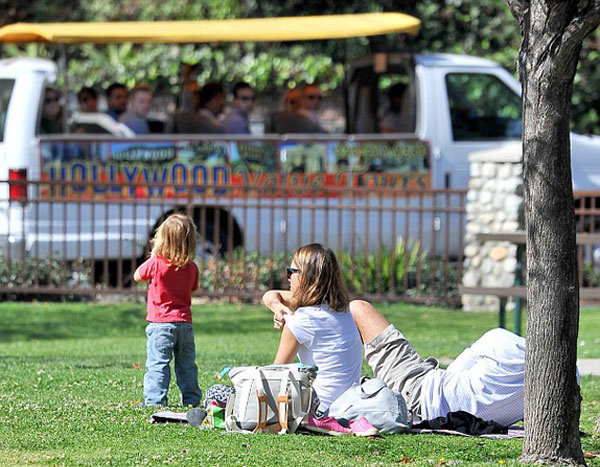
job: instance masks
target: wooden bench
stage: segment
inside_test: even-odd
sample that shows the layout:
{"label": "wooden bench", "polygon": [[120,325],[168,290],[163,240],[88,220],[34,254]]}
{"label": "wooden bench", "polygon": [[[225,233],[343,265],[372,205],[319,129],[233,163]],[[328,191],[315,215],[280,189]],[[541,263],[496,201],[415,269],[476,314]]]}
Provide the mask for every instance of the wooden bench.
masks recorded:
{"label": "wooden bench", "polygon": [[[527,287],[522,285],[522,267],[519,261],[514,285],[510,287],[491,287],[479,286],[471,287],[459,286],[459,291],[461,295],[489,295],[498,297],[500,299],[499,312],[499,326],[504,328],[506,323],[506,302],[508,298],[512,298],[516,299],[515,314],[515,333],[521,335],[521,323],[522,301],[527,299]],[[489,241],[504,241],[519,245],[526,245],[526,236],[525,232],[516,232],[514,233],[482,233],[476,234],[476,240],[482,243]],[[585,246],[600,245],[600,234],[593,234],[577,233],[576,238],[577,246]],[[581,300],[588,301],[600,301],[600,288],[594,287],[580,287],[579,292]]]}

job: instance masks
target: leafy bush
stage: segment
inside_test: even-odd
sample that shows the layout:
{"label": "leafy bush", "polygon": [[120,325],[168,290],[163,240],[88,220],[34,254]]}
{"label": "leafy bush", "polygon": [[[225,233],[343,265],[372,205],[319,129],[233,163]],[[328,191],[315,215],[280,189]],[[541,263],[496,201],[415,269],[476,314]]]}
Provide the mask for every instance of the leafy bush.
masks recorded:
{"label": "leafy bush", "polygon": [[[66,261],[57,259],[41,258],[37,259],[29,258],[22,260],[13,260],[9,262],[6,257],[0,257],[0,282],[4,287],[15,288],[15,292],[8,292],[0,293],[0,297],[12,300],[18,299],[57,300],[72,299],[77,296],[78,289],[88,289],[92,287],[91,280],[91,269],[88,263],[82,260],[72,261]],[[34,289],[39,287],[48,288],[73,288],[73,294],[61,295],[39,292]]]}
{"label": "leafy bush", "polygon": [[[445,263],[443,259],[431,257],[428,252],[422,250],[418,241],[409,246],[399,237],[393,252],[387,247],[382,247],[381,254],[360,252],[352,256],[346,252],[337,253],[343,277],[351,293],[357,295],[372,293],[388,293],[413,296],[425,295],[445,298],[457,295],[458,285],[457,271],[454,265]],[[269,256],[243,252],[237,249],[229,256],[219,259],[213,258],[198,262],[200,269],[200,290],[211,292],[252,292],[259,290],[288,288],[284,270],[291,259],[280,253]]]}
{"label": "leafy bush", "polygon": [[281,252],[272,256],[259,255],[255,253],[245,253],[240,249],[236,249],[231,254],[221,258],[210,258],[203,261],[197,259],[196,261],[200,269],[200,278],[199,289],[211,292],[239,291],[248,292],[253,292],[257,290],[278,289],[287,288],[287,282],[284,271],[289,261]]}
{"label": "leafy bush", "polygon": [[597,264],[590,261],[584,261],[583,268],[581,280],[580,287],[598,287],[600,284],[600,270]]}
{"label": "leafy bush", "polygon": [[[352,295],[377,294],[391,294],[445,298],[456,296],[458,281],[456,268],[451,264],[446,264],[442,259],[432,257],[416,242],[410,245],[399,238],[393,251],[386,247],[382,247],[381,254],[360,252],[352,256],[347,252],[337,253],[343,277]],[[6,258],[0,258],[0,283],[15,290],[2,296],[12,299],[36,299],[40,300],[73,299],[78,295],[84,295],[93,288],[102,293],[120,292],[111,286],[113,282],[110,277],[108,283],[95,284],[92,275],[92,270],[88,262],[81,260],[67,262],[59,259],[27,259],[23,261],[13,261],[9,264]],[[234,296],[239,293],[251,295],[270,289],[285,289],[289,287],[285,272],[291,256],[278,253],[271,255],[261,255],[236,249],[230,254],[219,257],[200,258],[196,260],[200,270],[199,286],[200,292],[215,293]],[[73,292],[64,296],[36,291],[36,287],[51,288],[69,288]],[[122,273],[124,280],[132,275],[124,261]],[[103,281],[103,275],[96,269],[97,280]],[[109,270],[109,274],[116,274],[116,267]],[[146,285],[140,284],[137,288],[145,290]]]}
{"label": "leafy bush", "polygon": [[399,236],[393,251],[383,245],[380,256],[373,253],[365,254],[361,252],[352,257],[346,252],[340,253],[340,261],[342,272],[351,292],[356,294],[373,293],[385,293],[402,294],[411,296],[426,295],[432,295],[438,297],[449,297],[457,295],[458,283],[456,268],[451,264],[446,264],[443,259],[430,256],[428,250],[421,250],[421,244],[416,240],[411,246]]}

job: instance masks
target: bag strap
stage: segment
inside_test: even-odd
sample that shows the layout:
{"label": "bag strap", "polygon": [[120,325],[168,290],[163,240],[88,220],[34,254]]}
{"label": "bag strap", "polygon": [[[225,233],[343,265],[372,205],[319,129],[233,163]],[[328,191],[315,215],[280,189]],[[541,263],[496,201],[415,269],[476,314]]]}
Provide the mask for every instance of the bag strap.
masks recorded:
{"label": "bag strap", "polygon": [[280,428],[279,434],[284,434],[289,432],[288,420],[289,412],[289,396],[287,388],[290,371],[286,370],[282,371],[282,375],[280,383],[280,388],[279,393],[277,397],[277,404],[278,420]]}
{"label": "bag strap", "polygon": [[257,423],[253,433],[266,433],[268,412],[269,407],[268,404],[268,398],[263,380],[266,379],[264,374],[259,367],[256,368],[254,377],[256,388],[255,392],[257,399]]}
{"label": "bag strap", "polygon": [[229,396],[226,406],[224,419],[226,430],[227,432],[248,433],[253,433],[246,430],[242,430],[239,426],[237,422],[237,418],[233,414],[233,409],[235,404],[235,400],[237,396],[235,392]]}
{"label": "bag strap", "polygon": [[[360,385],[360,395],[361,399],[366,399],[374,397],[380,392],[384,389],[386,389],[386,386],[384,385],[379,386],[375,391],[369,393],[365,392],[364,387],[364,383]],[[375,380],[370,380],[373,381]]]}
{"label": "bag strap", "polygon": [[288,428],[290,433],[295,433],[299,425],[303,421],[311,407],[312,403],[312,390],[309,386],[308,391],[309,391],[307,412],[302,410],[302,390],[299,382],[292,372],[288,370],[287,374],[287,378],[291,384],[292,393],[296,393],[296,397],[292,394],[291,401],[292,409],[291,422],[288,416]]}

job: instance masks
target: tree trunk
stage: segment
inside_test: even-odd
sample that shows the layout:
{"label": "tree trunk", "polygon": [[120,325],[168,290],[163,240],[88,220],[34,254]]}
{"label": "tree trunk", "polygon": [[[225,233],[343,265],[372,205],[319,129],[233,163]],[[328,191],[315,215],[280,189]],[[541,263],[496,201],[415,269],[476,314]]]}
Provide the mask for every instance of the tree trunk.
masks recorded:
{"label": "tree trunk", "polygon": [[520,71],[524,89],[523,127],[524,178],[527,240],[527,275],[528,295],[525,406],[524,418],[526,433],[521,462],[585,465],[579,437],[580,394],[576,379],[576,359],[579,307],[576,243],[570,153],[569,121],[573,80],[577,64],[581,41],[569,50],[562,49],[567,27],[573,15],[574,2],[558,2],[550,6],[535,1],[530,3],[523,32],[524,38],[520,53]]}

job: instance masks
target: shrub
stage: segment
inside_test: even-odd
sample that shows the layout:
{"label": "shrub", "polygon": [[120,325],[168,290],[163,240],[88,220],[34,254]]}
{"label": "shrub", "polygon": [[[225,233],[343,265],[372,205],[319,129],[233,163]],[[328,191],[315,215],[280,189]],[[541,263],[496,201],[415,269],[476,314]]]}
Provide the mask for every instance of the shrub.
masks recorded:
{"label": "shrub", "polygon": [[[37,259],[31,258],[10,261],[5,257],[0,257],[0,284],[6,287],[15,289],[15,291],[0,293],[5,299],[14,300],[62,300],[67,299],[71,300],[78,296],[77,289],[89,289],[91,285],[91,269],[88,263],[82,260],[68,261],[56,259],[42,258]],[[36,291],[37,287],[48,288],[73,288],[73,294],[61,295]]]}
{"label": "shrub", "polygon": [[[433,257],[416,242],[410,244],[399,237],[393,250],[383,246],[380,254],[360,252],[352,256],[347,252],[337,252],[344,279],[352,295],[377,294],[393,294],[409,296],[426,296],[436,298],[446,298],[456,296],[458,283],[457,270],[452,264],[446,263],[442,259]],[[56,259],[27,259],[23,261],[13,261],[9,264],[6,258],[0,258],[0,283],[16,290],[4,296],[11,299],[37,299],[41,300],[72,299],[87,292],[93,287],[99,292],[112,293],[111,280],[106,284],[94,284],[91,274],[92,270],[88,262],[81,260],[68,262]],[[237,249],[221,257],[206,257],[195,260],[200,268],[199,291],[235,296],[238,292],[253,294],[270,289],[288,289],[285,270],[292,256],[279,253],[271,255],[262,255]],[[74,292],[64,296],[35,291],[35,287],[71,288]],[[132,275],[124,262],[122,273],[124,280]],[[145,285],[138,285],[139,290],[145,289]],[[111,269],[109,274],[116,274],[116,270]],[[102,274],[98,274],[98,279],[102,280]]]}

